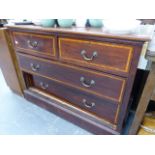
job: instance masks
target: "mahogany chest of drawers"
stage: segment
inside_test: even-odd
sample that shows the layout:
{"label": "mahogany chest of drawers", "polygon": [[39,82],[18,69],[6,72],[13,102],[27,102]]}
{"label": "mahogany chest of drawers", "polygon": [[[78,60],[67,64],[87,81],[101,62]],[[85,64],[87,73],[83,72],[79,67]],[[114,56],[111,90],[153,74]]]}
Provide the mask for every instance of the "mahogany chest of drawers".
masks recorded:
{"label": "mahogany chest of drawers", "polygon": [[130,95],[132,88],[140,54],[144,44],[147,40],[146,38],[122,36],[115,36],[89,29],[78,30],[77,28],[70,29],[50,28],[44,28],[32,26],[8,26],[16,54],[18,63],[23,79],[24,86],[23,90],[25,98],[42,107],[96,134],[122,134],[123,126],[127,114],[129,103]]}

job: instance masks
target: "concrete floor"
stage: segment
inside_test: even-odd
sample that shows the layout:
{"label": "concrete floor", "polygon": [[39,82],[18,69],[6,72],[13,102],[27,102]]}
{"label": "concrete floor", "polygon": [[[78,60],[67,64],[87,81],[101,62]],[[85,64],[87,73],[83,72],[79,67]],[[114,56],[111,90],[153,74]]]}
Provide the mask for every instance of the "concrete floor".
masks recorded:
{"label": "concrete floor", "polygon": [[90,133],[67,121],[66,121],[47,111],[27,101],[23,98],[15,94],[8,88],[6,84],[3,76],[1,70],[0,71],[0,135],[88,135],[92,133]]}

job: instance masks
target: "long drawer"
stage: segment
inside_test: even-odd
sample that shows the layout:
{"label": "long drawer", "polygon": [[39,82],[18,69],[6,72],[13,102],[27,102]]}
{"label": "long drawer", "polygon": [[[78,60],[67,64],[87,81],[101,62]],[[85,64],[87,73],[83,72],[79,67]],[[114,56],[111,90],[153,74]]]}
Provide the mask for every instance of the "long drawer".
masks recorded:
{"label": "long drawer", "polygon": [[117,103],[121,103],[123,95],[125,88],[125,84],[126,82],[124,78],[118,77],[111,75],[95,72],[89,71],[84,69],[66,65],[41,59],[39,59],[35,57],[26,56],[19,54],[18,53],[18,57],[21,69],[27,72],[29,72],[42,75],[45,77],[47,77],[63,84],[78,88],[78,89],[83,90],[87,92],[89,92],[108,100]]}
{"label": "long drawer", "polygon": [[59,50],[60,60],[64,61],[65,62],[74,64],[90,68],[93,68],[98,70],[105,71],[122,75],[127,75],[130,69],[131,62],[133,53],[133,48],[132,46],[110,43],[92,41],[66,38],[61,38],[60,36],[59,41]]}
{"label": "long drawer", "polygon": [[32,81],[33,85],[32,86],[41,90],[45,92],[53,95],[63,100],[68,102],[72,105],[77,107],[86,112],[88,112],[98,117],[102,118],[108,123],[117,124],[118,111],[119,106],[113,103],[108,102],[94,95],[92,95],[84,91],[80,91],[80,90],[63,85],[56,82],[40,76],[32,75],[33,83]]}
{"label": "long drawer", "polygon": [[34,34],[24,33],[18,32],[14,32],[13,34],[14,44],[16,48],[16,50],[20,52],[24,52],[29,54],[41,57],[49,58],[56,58],[56,47],[55,38],[54,36],[50,36]]}

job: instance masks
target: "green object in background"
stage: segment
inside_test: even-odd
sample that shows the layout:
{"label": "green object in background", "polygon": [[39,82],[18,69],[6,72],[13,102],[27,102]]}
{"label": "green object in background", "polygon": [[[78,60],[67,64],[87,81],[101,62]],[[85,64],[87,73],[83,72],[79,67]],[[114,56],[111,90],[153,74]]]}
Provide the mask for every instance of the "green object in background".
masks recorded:
{"label": "green object in background", "polygon": [[67,28],[72,27],[73,23],[74,23],[74,19],[58,19],[58,23],[60,27],[62,27]]}
{"label": "green object in background", "polygon": [[100,19],[89,19],[89,23],[91,27],[98,27],[99,28],[103,26],[102,20]]}
{"label": "green object in background", "polygon": [[42,19],[41,21],[41,25],[44,27],[53,27],[55,24],[55,19]]}

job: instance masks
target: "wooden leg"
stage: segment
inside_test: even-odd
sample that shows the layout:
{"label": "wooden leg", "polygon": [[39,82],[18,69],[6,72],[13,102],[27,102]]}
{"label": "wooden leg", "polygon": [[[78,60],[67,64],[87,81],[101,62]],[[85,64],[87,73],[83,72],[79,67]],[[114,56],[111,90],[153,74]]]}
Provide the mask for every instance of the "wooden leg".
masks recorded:
{"label": "wooden leg", "polygon": [[153,62],[151,68],[150,72],[147,79],[146,84],[145,84],[143,92],[141,97],[136,111],[135,116],[130,129],[129,132],[130,135],[132,135],[136,134],[142,121],[144,115],[150,100],[154,89],[155,87],[155,62]]}

